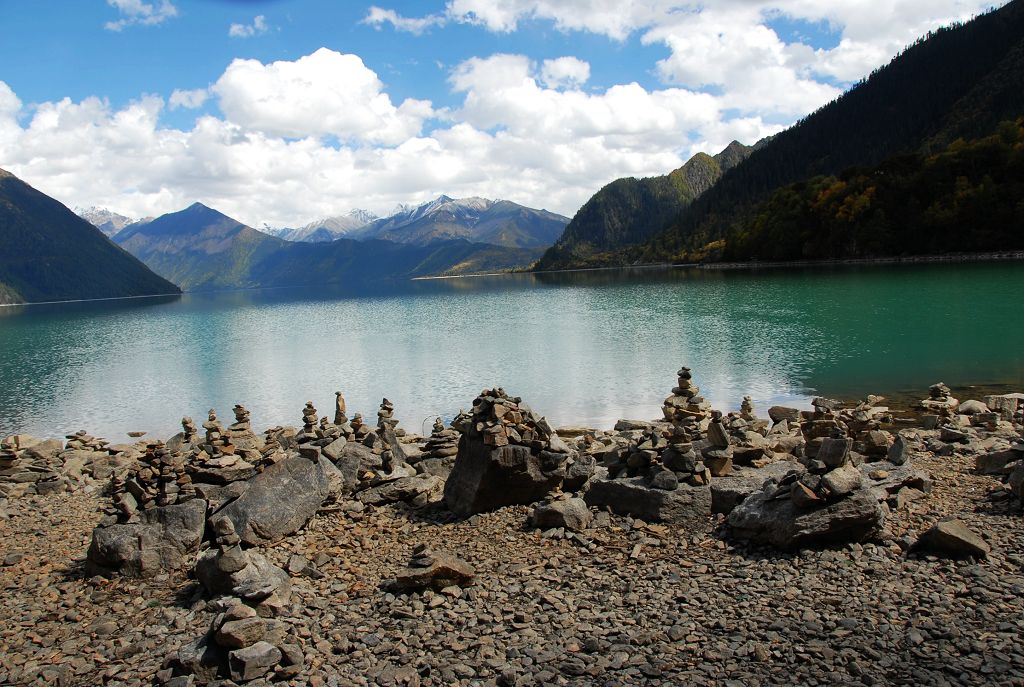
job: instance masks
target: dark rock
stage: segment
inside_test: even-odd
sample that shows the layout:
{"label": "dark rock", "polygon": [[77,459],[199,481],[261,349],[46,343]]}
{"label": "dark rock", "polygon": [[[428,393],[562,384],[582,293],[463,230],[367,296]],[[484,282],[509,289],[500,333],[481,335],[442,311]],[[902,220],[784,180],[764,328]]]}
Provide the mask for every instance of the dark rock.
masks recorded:
{"label": "dark rock", "polygon": [[441,502],[443,497],[444,485],[444,480],[439,477],[431,475],[420,474],[412,477],[403,477],[382,483],[359,492],[355,496],[362,504],[378,506],[391,503],[406,502],[418,507]]}
{"label": "dark rock", "polygon": [[773,423],[777,423],[784,420],[790,422],[798,422],[801,418],[799,409],[779,406],[774,406],[768,409],[768,414]]}
{"label": "dark rock", "polygon": [[460,440],[458,456],[444,488],[444,499],[449,509],[458,514],[465,515],[489,511],[508,505],[527,504],[539,501],[561,484],[565,474],[566,455],[544,451],[534,454],[529,448],[519,445],[492,447],[463,435]]}
{"label": "dark rock", "polygon": [[917,548],[934,554],[956,558],[972,556],[978,558],[985,558],[990,550],[989,545],[979,536],[972,531],[960,519],[950,519],[938,522],[918,538]]}
{"label": "dark rock", "polygon": [[575,457],[567,467],[566,474],[562,487],[565,492],[576,492],[583,488],[586,483],[594,474],[597,466],[596,460],[593,455],[583,454]]}
{"label": "dark rock", "polygon": [[533,510],[530,516],[530,522],[533,527],[545,530],[556,528],[562,528],[575,532],[580,532],[588,528],[592,520],[592,514],[583,499],[577,498],[567,498],[538,504]]}
{"label": "dark rock", "polygon": [[897,435],[893,443],[889,448],[886,454],[886,459],[891,463],[895,465],[904,465],[910,460],[910,451],[907,440],[901,435]]}
{"label": "dark rock", "polygon": [[840,467],[848,462],[853,443],[852,439],[846,438],[839,438],[825,437],[817,454],[814,459],[823,462],[828,469],[834,469]]}
{"label": "dark rock", "polygon": [[998,475],[1004,472],[1007,465],[1021,458],[1021,455],[1011,449],[979,455],[975,457],[976,471],[981,474],[990,475]]}
{"label": "dark rock", "polygon": [[293,456],[267,468],[264,472],[252,479],[248,490],[240,497],[223,508],[211,521],[222,518],[231,519],[235,530],[244,542],[251,545],[277,541],[295,532],[307,523],[331,492],[328,477],[322,465],[298,456]]}
{"label": "dark rock", "polygon": [[275,594],[283,600],[290,594],[290,582],[288,574],[283,570],[269,562],[264,556],[254,551],[246,551],[235,545],[222,551],[215,548],[207,550],[199,559],[196,565],[195,572],[197,578],[205,589],[212,595],[232,595],[254,602],[260,602]]}
{"label": "dark rock", "polygon": [[862,490],[842,500],[802,511],[788,498],[772,498],[777,490],[776,484],[769,480],[760,492],[751,495],[729,513],[728,522],[734,537],[789,550],[809,546],[841,544],[866,540],[879,532],[885,522],[885,513],[871,490]]}
{"label": "dark rock", "polygon": [[465,561],[450,554],[421,551],[415,554],[408,567],[398,573],[395,584],[399,590],[420,590],[428,588],[439,590],[449,586],[466,586],[472,584],[476,573],[473,567]]}
{"label": "dark rock", "polygon": [[615,513],[632,516],[650,522],[669,522],[689,525],[696,529],[702,529],[709,525],[711,512],[711,495],[708,487],[692,487],[684,484],[674,491],[651,488],[643,477],[593,480],[584,498],[587,505],[601,508],[610,507]]}
{"label": "dark rock", "polygon": [[260,641],[248,647],[230,652],[228,658],[230,673],[233,680],[243,682],[254,680],[269,673],[282,660],[282,652],[277,648],[268,642]]}
{"label": "dark rock", "polygon": [[204,635],[180,648],[174,658],[173,662],[180,672],[194,675],[196,679],[203,683],[215,680],[223,668],[226,673],[227,663],[227,652],[212,642],[209,635]]}
{"label": "dark rock", "polygon": [[226,622],[216,631],[215,640],[220,646],[232,649],[245,648],[263,639],[266,633],[266,622],[258,617],[250,617]]}
{"label": "dark rock", "polygon": [[191,563],[191,557],[197,552],[203,537],[207,506],[206,501],[195,499],[181,504],[154,508],[140,514],[138,523],[118,524],[95,529],[87,558],[89,567],[100,574],[118,573],[130,577],[150,577],[166,571],[183,569]]}

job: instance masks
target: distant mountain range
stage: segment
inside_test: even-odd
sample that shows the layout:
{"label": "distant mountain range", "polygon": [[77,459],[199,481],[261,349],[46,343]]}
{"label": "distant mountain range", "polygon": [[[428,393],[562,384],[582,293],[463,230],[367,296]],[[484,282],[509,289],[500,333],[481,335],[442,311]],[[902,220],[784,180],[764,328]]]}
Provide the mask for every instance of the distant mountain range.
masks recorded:
{"label": "distant mountain range", "polygon": [[178,287],[154,273],[137,259],[115,244],[94,226],[57,201],[38,191],[6,171],[0,169],[0,304],[122,297],[181,293]]}
{"label": "distant mountain range", "polygon": [[714,261],[724,259],[821,259],[1015,248],[1024,244],[1024,209],[1013,199],[1020,172],[1016,120],[1024,114],[1024,0],[1015,0],[1000,9],[924,37],[844,95],[760,145],[691,201],[665,177],[654,180],[621,180],[600,191],[579,212],[556,244],[537,265],[541,269],[662,262]]}
{"label": "distant mountain range", "polygon": [[112,236],[131,224],[141,220],[126,216],[105,208],[93,206],[88,208],[77,207],[73,210],[78,216],[84,219],[99,229],[106,236]]}
{"label": "distant mountain range", "polygon": [[527,266],[537,259],[543,249],[504,246],[459,238],[440,238],[424,243],[406,243],[365,236],[358,240],[343,238],[323,243],[287,241],[256,230],[199,202],[184,210],[130,225],[116,235],[114,240],[162,276],[191,291],[242,288],[340,284],[421,276],[501,270]]}
{"label": "distant mountain range", "polygon": [[371,238],[421,245],[444,240],[461,239],[509,248],[542,249],[552,244],[561,234],[569,220],[565,217],[543,210],[536,210],[503,200],[492,200],[476,197],[456,199],[443,195],[435,200],[412,208],[402,208],[390,217],[378,219],[350,233],[351,237],[363,240]]}
{"label": "distant mountain range", "polygon": [[264,233],[289,241],[299,241],[316,243],[332,241],[344,237],[378,219],[376,215],[365,210],[354,209],[347,214],[318,220],[297,228],[276,228],[265,226],[259,229]]}

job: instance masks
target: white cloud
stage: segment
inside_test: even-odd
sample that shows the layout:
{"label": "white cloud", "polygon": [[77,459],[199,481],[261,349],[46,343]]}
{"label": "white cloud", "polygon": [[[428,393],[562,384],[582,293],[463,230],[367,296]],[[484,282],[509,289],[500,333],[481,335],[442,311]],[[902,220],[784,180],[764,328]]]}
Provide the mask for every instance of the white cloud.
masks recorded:
{"label": "white cloud", "polygon": [[410,18],[400,15],[396,11],[375,6],[371,6],[367,15],[362,22],[380,29],[385,24],[391,24],[396,31],[406,32],[419,35],[432,26],[443,26],[447,21],[444,15],[429,15],[418,18]]}
{"label": "white cloud", "polygon": [[194,109],[200,108],[207,100],[210,92],[206,89],[199,89],[187,90],[175,89],[170,96],[168,103],[171,111],[179,108]]}
{"label": "white cloud", "polygon": [[228,37],[244,38],[248,38],[265,34],[270,31],[270,27],[267,23],[264,15],[257,15],[251,24],[246,24],[232,23],[229,28]]}
{"label": "white cloud", "polygon": [[590,64],[575,57],[568,56],[555,59],[544,60],[541,71],[541,79],[546,86],[553,88],[578,88],[587,82],[590,77]]}
{"label": "white cloud", "polygon": [[409,99],[395,107],[376,74],[366,67],[358,56],[321,48],[312,54],[293,61],[280,61],[265,65],[256,60],[235,59],[212,88],[226,117],[244,128],[273,136],[294,138],[329,135],[348,141],[395,144],[419,134],[424,120],[434,115],[429,102]]}
{"label": "white cloud", "polygon": [[176,16],[178,11],[174,4],[169,0],[159,0],[159,2],[146,2],[142,0],[107,0],[108,4],[118,10],[123,17],[119,20],[107,22],[105,28],[112,31],[120,31],[130,25],[156,25]]}
{"label": "white cloud", "polygon": [[[651,92],[634,83],[587,93],[565,85],[585,82],[588,63],[570,56],[536,63],[518,54],[469,59],[452,71],[451,84],[462,104],[439,117],[430,102],[406,101],[395,107],[376,76],[358,57],[323,49],[294,61],[265,64],[251,60],[234,60],[208,93],[219,103],[222,116],[201,115],[189,131],[160,125],[163,100],[149,96],[118,110],[102,99],[64,100],[25,110],[7,86],[0,81],[0,157],[15,174],[69,205],[110,205],[139,216],[163,214],[199,200],[251,224],[295,225],[360,206],[383,213],[401,202],[422,202],[441,193],[498,197],[571,215],[599,188],[617,177],[662,174],[676,167],[700,148],[716,152],[735,137],[750,142],[779,129],[754,117],[724,121],[719,97],[675,87]],[[205,91],[176,91],[167,106],[183,107],[198,103]],[[433,117],[434,129],[425,134],[423,123]]]}

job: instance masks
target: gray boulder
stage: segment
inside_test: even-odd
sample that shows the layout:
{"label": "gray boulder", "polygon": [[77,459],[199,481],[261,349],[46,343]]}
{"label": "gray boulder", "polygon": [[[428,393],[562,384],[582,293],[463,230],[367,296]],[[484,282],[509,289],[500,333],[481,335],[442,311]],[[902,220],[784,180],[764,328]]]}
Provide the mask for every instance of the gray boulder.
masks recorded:
{"label": "gray boulder", "polygon": [[530,516],[530,524],[534,527],[545,530],[555,528],[562,528],[575,532],[581,532],[590,526],[593,516],[584,500],[579,498],[565,498],[539,504],[535,506]]}
{"label": "gray boulder", "polygon": [[948,519],[937,523],[919,537],[916,548],[942,556],[956,558],[972,556],[978,558],[985,558],[990,550],[989,545],[979,536],[967,527],[965,523],[958,519]]}
{"label": "gray boulder", "polygon": [[323,465],[300,456],[293,456],[271,466],[251,480],[249,488],[238,498],[219,511],[211,520],[211,524],[222,518],[229,519],[244,543],[251,545],[274,542],[297,531],[309,521],[330,494],[330,481]]}
{"label": "gray boulder", "polygon": [[115,573],[131,577],[151,577],[163,572],[182,569],[191,564],[192,556],[197,552],[203,537],[207,505],[206,501],[195,499],[184,503],[151,509],[140,514],[138,523],[117,524],[95,529],[87,557],[88,566],[95,572],[108,575]]}
{"label": "gray boulder", "polygon": [[871,490],[861,490],[839,501],[805,510],[797,508],[790,498],[776,498],[777,484],[770,480],[759,492],[750,496],[729,513],[728,522],[734,537],[788,550],[809,546],[844,544],[868,539],[880,532],[885,520],[885,512]]}
{"label": "gray boulder", "polygon": [[466,515],[494,510],[508,505],[527,504],[539,501],[563,482],[568,454],[540,451],[535,454],[527,447],[520,445],[492,447],[463,435],[460,440],[458,456],[444,487],[444,501],[455,514]]}
{"label": "gray boulder", "polygon": [[382,483],[359,492],[354,496],[357,500],[367,505],[379,506],[391,503],[405,502],[418,507],[441,502],[443,498],[444,479],[433,475],[419,474],[411,477],[403,477]]}
{"label": "gray boulder", "polygon": [[628,515],[650,522],[667,522],[683,524],[698,529],[706,528],[710,524],[711,508],[711,493],[708,487],[692,487],[684,484],[671,491],[650,487],[644,477],[617,479],[594,479],[584,497],[585,503],[589,506],[601,508],[609,507],[614,512],[621,515]]}

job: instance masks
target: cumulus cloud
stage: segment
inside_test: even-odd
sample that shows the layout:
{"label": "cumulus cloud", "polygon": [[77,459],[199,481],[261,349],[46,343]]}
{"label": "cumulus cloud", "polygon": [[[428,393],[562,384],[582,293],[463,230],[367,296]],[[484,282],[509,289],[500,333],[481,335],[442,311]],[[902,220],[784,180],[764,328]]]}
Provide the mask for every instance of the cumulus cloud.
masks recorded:
{"label": "cumulus cloud", "polygon": [[544,84],[552,88],[578,88],[587,82],[590,77],[590,64],[575,57],[568,56],[555,59],[544,60],[541,71],[541,77]]}
{"label": "cumulus cloud", "polygon": [[168,104],[170,109],[174,110],[179,108],[192,109],[200,108],[208,99],[209,93],[207,89],[199,89],[187,90],[175,89],[169,98]]}
{"label": "cumulus cloud", "polygon": [[265,64],[255,60],[235,59],[211,89],[219,98],[221,108],[229,120],[245,128],[272,136],[292,138],[329,135],[348,141],[396,144],[418,134],[425,119],[434,115],[429,102],[409,99],[395,107],[376,74],[366,66],[358,56],[321,48],[312,54],[293,61],[281,61]]}
{"label": "cumulus cloud", "polygon": [[123,18],[105,23],[105,29],[113,31],[120,31],[131,25],[156,25],[176,16],[178,12],[176,6],[169,0],[161,0],[157,2],[146,2],[142,0],[107,0],[108,4],[118,10]]}
{"label": "cumulus cloud", "polygon": [[375,6],[371,6],[367,15],[362,22],[380,30],[385,24],[390,24],[395,30],[410,33],[417,35],[421,34],[429,28],[435,26],[442,26],[448,21],[444,15],[428,15],[424,17],[414,18],[405,17],[390,9],[385,9]]}
{"label": "cumulus cloud", "polygon": [[[234,60],[210,90],[174,91],[168,100],[146,96],[118,110],[102,99],[64,100],[25,108],[7,85],[0,81],[0,159],[16,174],[69,205],[111,205],[141,216],[167,213],[199,200],[251,224],[294,225],[359,207],[385,212],[400,202],[423,202],[441,193],[503,198],[572,215],[595,190],[617,177],[659,175],[675,168],[700,148],[716,152],[736,137],[749,143],[779,129],[755,116],[725,120],[719,97],[678,87],[650,91],[633,82],[586,93],[576,87],[588,79],[589,64],[570,55],[537,63],[524,56],[503,54],[467,60],[453,69],[449,82],[461,105],[439,114],[430,102],[407,100],[395,106],[375,74],[358,57],[323,49],[296,60],[264,64],[254,60]],[[164,108],[198,106],[206,96],[215,99],[221,114],[199,116],[190,131],[166,127],[159,121]]]}
{"label": "cumulus cloud", "polygon": [[233,23],[230,25],[228,33],[229,37],[242,38],[248,38],[265,34],[270,31],[270,27],[267,23],[264,15],[257,15],[251,24],[245,24]]}

